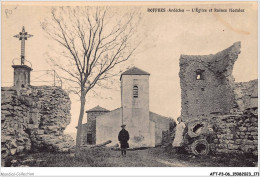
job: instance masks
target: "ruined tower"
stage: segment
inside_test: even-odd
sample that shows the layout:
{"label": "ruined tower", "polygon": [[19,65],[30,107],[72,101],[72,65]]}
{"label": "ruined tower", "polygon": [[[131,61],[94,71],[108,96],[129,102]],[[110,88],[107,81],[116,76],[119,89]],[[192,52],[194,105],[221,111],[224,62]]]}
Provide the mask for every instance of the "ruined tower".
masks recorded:
{"label": "ruined tower", "polygon": [[182,105],[182,110],[181,114],[184,120],[190,120],[194,119],[198,117],[202,117],[207,116],[211,114],[228,114],[232,108],[234,103],[234,79],[232,75],[233,66],[239,55],[241,46],[239,41],[233,44],[233,45],[226,49],[213,55],[181,55],[180,60],[180,71],[179,73],[181,89]]}

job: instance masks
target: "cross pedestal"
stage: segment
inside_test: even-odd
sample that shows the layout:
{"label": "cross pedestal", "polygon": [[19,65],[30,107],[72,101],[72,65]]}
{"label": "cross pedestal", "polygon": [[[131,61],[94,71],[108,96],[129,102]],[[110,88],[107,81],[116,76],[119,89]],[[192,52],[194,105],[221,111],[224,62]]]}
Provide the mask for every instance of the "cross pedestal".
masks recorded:
{"label": "cross pedestal", "polygon": [[19,88],[28,87],[26,86],[30,85],[30,73],[32,70],[32,68],[28,66],[24,65],[12,65],[12,66],[14,69],[14,87]]}

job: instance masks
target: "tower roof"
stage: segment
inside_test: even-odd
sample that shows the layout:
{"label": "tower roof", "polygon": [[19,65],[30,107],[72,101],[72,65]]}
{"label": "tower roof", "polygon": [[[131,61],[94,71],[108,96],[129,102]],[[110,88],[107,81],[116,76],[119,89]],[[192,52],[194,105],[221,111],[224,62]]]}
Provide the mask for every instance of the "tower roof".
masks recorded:
{"label": "tower roof", "polygon": [[149,75],[151,74],[147,72],[140,69],[136,67],[133,67],[129,69],[122,73],[120,79],[121,80],[122,75]]}
{"label": "tower roof", "polygon": [[86,113],[91,112],[108,112],[110,111],[106,109],[102,107],[101,108],[98,104],[97,106],[91,109],[86,111]]}

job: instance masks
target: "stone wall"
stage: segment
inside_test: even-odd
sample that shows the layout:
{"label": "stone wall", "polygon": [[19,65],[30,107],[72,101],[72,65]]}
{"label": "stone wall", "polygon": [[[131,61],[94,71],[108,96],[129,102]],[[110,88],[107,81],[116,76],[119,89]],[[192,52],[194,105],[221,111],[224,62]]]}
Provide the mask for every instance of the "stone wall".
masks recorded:
{"label": "stone wall", "polygon": [[[118,134],[121,129],[122,121],[122,108],[118,108],[100,116],[96,118],[96,144],[100,144],[110,140],[113,142],[109,144],[107,145],[109,146],[113,146],[119,143],[118,140]],[[130,139],[133,138],[131,132],[129,132],[130,134]],[[128,130],[128,125],[126,125],[126,130]],[[131,147],[131,143],[129,141],[130,145]]]}
{"label": "stone wall", "polygon": [[244,111],[245,109],[254,108],[258,108],[258,79],[247,82],[245,82],[235,83],[235,87],[234,91],[235,95],[235,102],[234,106],[232,110],[233,113]]}
{"label": "stone wall", "polygon": [[211,121],[215,128],[215,138],[214,142],[216,149],[216,153],[227,153],[231,152],[236,153],[252,153],[257,156],[258,148],[258,80],[251,80],[253,81],[237,83],[236,82],[234,91],[235,95],[235,103],[231,111],[232,115],[221,116],[217,117],[213,117]]}
{"label": "stone wall", "polygon": [[194,147],[201,143],[209,143],[213,153],[252,153],[257,156],[258,142],[258,80],[254,80],[247,82],[235,83],[232,74],[233,66],[239,55],[241,46],[240,42],[233,43],[233,45],[226,49],[213,55],[197,55],[195,56],[181,55],[180,62],[180,70],[179,74],[180,78],[182,105],[182,110],[181,115],[182,119],[186,124],[188,128],[187,132],[184,137],[187,149],[195,152]]}
{"label": "stone wall", "polygon": [[68,151],[74,144],[72,137],[63,133],[63,132],[71,120],[70,109],[71,102],[68,95],[61,88],[57,87],[44,86],[36,87],[31,86],[29,87],[23,88],[18,92],[11,87],[7,88],[1,88],[1,154],[4,159],[7,155],[12,155],[27,150],[35,151],[40,150]]}
{"label": "stone wall", "polygon": [[258,155],[258,118],[257,108],[246,109],[242,114],[225,115],[221,115],[201,118],[186,122],[187,128],[184,135],[184,142],[186,150],[195,154],[199,151],[199,154],[207,148],[197,146],[197,150],[194,145],[198,142],[201,141],[207,142],[209,150],[214,154],[231,153],[241,154],[242,153],[250,153],[256,156]]}
{"label": "stone wall", "polygon": [[213,152],[220,153],[252,153],[257,156],[258,152],[258,128],[257,109],[250,109],[246,111],[241,115],[229,115],[217,117],[212,117],[211,123],[214,129],[213,146]]}
{"label": "stone wall", "polygon": [[[258,105],[257,103],[258,99],[258,80],[252,80],[252,81],[240,83],[235,83],[234,93],[235,97],[233,106],[230,111],[230,114],[217,113],[205,116],[191,117],[194,119],[187,120],[185,122],[188,128],[188,136],[186,146],[189,150],[191,144],[195,141],[201,139],[208,140],[206,141],[210,144],[210,148],[213,153],[251,153],[257,156],[258,154]],[[201,130],[197,129],[201,127]]]}
{"label": "stone wall", "polygon": [[87,141],[87,133],[88,133],[92,135],[92,144],[96,144],[96,118],[99,116],[104,114],[108,112],[109,111],[99,111],[101,112],[94,111],[96,112],[87,112],[87,126],[85,126],[87,131],[85,132],[88,132],[84,135],[83,140],[84,138],[84,144],[88,144]]}
{"label": "stone wall", "polygon": [[234,79],[232,75],[233,66],[240,52],[240,42],[236,42],[230,47],[216,54],[212,55],[196,55],[192,56],[186,55],[181,55],[180,62],[180,71],[179,73],[181,89],[182,107],[182,111],[181,113],[183,120],[190,120],[201,116],[201,117],[209,115],[213,113],[228,114],[233,106],[235,97],[234,94]]}
{"label": "stone wall", "polygon": [[162,145],[163,141],[163,132],[168,131],[169,131],[170,127],[170,123],[174,122],[173,121],[172,119],[159,115],[150,111],[150,121],[154,122],[155,124],[155,146]]}

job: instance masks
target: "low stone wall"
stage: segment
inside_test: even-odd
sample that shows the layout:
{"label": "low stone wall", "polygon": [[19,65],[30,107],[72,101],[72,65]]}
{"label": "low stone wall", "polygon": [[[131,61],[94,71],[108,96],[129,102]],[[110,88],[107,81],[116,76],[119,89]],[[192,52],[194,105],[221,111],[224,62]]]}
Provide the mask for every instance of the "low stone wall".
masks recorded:
{"label": "low stone wall", "polygon": [[36,87],[31,86],[31,87],[24,88],[17,92],[14,88],[10,87],[6,88],[2,87],[1,92],[1,154],[3,158],[9,155],[13,155],[28,149],[33,151],[42,150],[68,151],[74,144],[73,138],[68,135],[64,135],[63,132],[71,120],[70,109],[71,102],[68,95],[61,88],[57,87],[44,86]]}
{"label": "low stone wall", "polygon": [[258,152],[258,116],[257,109],[250,109],[245,111],[242,115],[229,115],[217,117],[213,117],[211,121],[214,130],[213,151],[215,150],[216,153],[252,153],[257,156]]}
{"label": "low stone wall", "polygon": [[173,120],[167,117],[162,116],[157,114],[150,111],[149,116],[151,121],[155,123],[155,146],[157,146],[162,145],[165,140],[166,142],[166,138],[168,131],[169,133],[170,125],[173,121]]}

